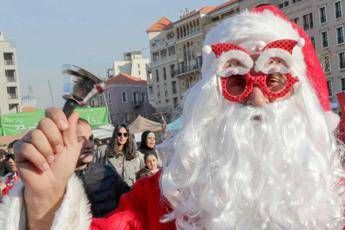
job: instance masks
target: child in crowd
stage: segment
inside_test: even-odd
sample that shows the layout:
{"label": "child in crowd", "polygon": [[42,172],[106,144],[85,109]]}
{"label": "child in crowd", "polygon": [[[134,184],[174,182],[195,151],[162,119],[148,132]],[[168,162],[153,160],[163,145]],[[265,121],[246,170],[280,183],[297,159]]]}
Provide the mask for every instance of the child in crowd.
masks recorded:
{"label": "child in crowd", "polygon": [[137,172],[137,179],[147,176],[151,176],[153,175],[160,170],[160,168],[158,164],[158,158],[156,153],[154,152],[149,152],[151,153],[147,153],[144,157],[145,164],[146,166]]}

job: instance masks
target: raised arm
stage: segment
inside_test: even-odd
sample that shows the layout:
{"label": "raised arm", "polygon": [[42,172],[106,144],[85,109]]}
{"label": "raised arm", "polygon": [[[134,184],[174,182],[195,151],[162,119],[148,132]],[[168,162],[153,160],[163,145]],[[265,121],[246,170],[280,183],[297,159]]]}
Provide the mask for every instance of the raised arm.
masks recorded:
{"label": "raised arm", "polygon": [[81,147],[78,143],[76,130],[77,122],[79,117],[77,113],[74,113],[67,119],[62,110],[53,108],[46,110],[46,118],[42,119],[36,129],[30,132],[14,145],[15,150],[17,165],[21,178],[25,186],[24,191],[24,198],[26,205],[28,224],[29,229],[49,229],[53,221],[55,211],[60,207],[68,180],[74,171]]}

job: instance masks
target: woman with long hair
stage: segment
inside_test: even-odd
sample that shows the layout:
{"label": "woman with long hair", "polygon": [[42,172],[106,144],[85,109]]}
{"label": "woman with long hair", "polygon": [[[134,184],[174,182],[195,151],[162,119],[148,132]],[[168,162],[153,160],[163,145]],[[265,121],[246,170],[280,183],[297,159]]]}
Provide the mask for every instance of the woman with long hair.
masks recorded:
{"label": "woman with long hair", "polygon": [[102,161],[106,162],[106,161],[110,162],[112,166],[116,169],[118,173],[129,186],[131,186],[135,183],[136,179],[136,172],[140,170],[141,162],[138,155],[136,151],[136,144],[126,125],[120,124],[115,127],[112,136],[110,143],[106,146],[101,146],[98,151],[98,156]]}

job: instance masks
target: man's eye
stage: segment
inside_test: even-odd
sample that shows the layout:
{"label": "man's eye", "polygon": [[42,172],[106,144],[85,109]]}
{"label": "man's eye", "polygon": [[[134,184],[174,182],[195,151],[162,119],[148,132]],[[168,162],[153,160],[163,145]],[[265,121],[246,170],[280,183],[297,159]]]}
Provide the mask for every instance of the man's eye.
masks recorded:
{"label": "man's eye", "polygon": [[82,137],[78,137],[77,140],[79,142],[81,142],[85,139]]}

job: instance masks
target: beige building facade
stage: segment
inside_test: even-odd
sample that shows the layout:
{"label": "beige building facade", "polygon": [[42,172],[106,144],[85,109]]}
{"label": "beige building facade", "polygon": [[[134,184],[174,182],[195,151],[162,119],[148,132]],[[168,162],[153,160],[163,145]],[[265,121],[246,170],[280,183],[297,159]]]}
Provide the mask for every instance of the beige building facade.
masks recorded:
{"label": "beige building facade", "polygon": [[176,43],[176,34],[172,22],[166,18],[161,18],[147,30],[147,33],[149,38],[151,59],[148,82],[148,94],[149,102],[156,108],[158,112],[168,112],[178,105],[181,99],[181,93],[179,89],[179,82],[176,76],[177,66]]}
{"label": "beige building facade", "polygon": [[0,104],[0,115],[4,114],[20,112],[21,110],[21,99],[19,77],[16,56],[16,50],[11,46],[10,42],[6,40],[2,32],[0,32],[0,99],[1,97]]}
{"label": "beige building facade", "polygon": [[120,74],[121,73],[125,73],[129,75],[138,77],[143,80],[147,80],[147,70],[149,63],[149,59],[143,58],[142,52],[140,51],[133,51],[129,52],[125,52],[123,55],[123,60],[121,61],[115,61],[113,64],[113,75],[115,76]]}

